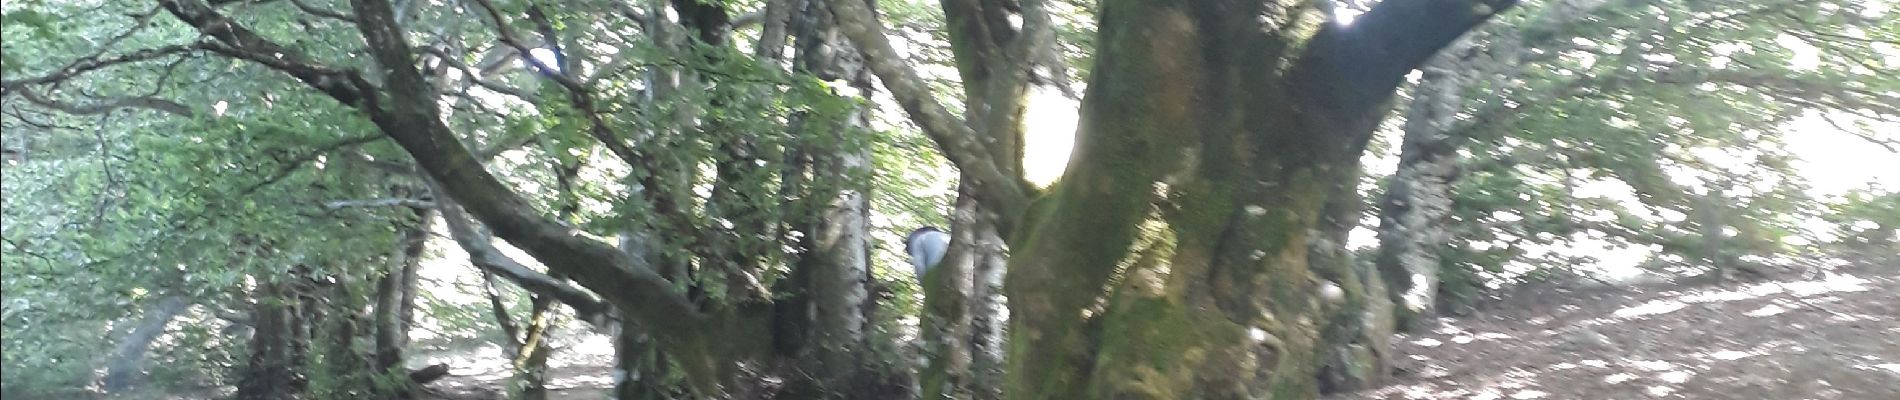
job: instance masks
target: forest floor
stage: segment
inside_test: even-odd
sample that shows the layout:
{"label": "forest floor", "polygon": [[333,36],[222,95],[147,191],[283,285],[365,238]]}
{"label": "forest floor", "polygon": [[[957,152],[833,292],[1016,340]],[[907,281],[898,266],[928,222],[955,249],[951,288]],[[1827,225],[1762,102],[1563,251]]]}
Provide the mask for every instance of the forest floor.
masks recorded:
{"label": "forest floor", "polygon": [[[1513,399],[1814,399],[1881,400],[1900,399],[1900,271],[1887,267],[1802,272],[1744,282],[1715,285],[1660,283],[1524,290],[1463,317],[1442,319],[1428,332],[1394,338],[1398,359],[1394,381],[1381,388],[1327,397],[1331,400]],[[595,351],[566,351],[553,362],[553,399],[601,399],[611,384],[606,354]],[[456,376],[430,385],[447,399],[498,399],[504,370],[498,367],[456,370]]]}
{"label": "forest floor", "polygon": [[1396,339],[1397,379],[1386,387],[1330,397],[1334,400],[1511,399],[1789,399],[1900,400],[1900,271],[1889,267],[1802,272],[1755,281],[1713,285],[1658,283],[1616,287],[1604,286],[1568,290],[1546,289],[1518,294],[1467,317],[1443,319],[1429,332]]}

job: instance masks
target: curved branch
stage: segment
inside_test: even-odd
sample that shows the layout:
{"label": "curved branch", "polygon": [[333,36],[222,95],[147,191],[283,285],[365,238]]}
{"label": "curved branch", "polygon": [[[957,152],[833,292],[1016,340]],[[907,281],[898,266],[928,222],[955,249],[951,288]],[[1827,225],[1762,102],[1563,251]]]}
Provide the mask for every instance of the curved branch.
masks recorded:
{"label": "curved branch", "polygon": [[1347,26],[1330,24],[1314,38],[1304,57],[1302,72],[1308,85],[1317,85],[1321,89],[1311,92],[1340,110],[1340,115],[1356,115],[1370,111],[1384,101],[1403,80],[1405,75],[1473,28],[1517,4],[1518,0],[1406,0],[1402,1],[1383,1]]}
{"label": "curved branch", "polygon": [[207,43],[204,48],[228,57],[249,60],[286,73],[347,105],[356,106],[374,96],[373,90],[357,71],[334,68],[316,62],[304,54],[271,41],[218,13],[201,0],[161,0],[161,5],[178,19],[189,24],[201,33],[216,38],[221,45]]}
{"label": "curved branch", "polygon": [[443,122],[435,105],[434,93],[415,66],[413,52],[396,24],[393,9],[386,1],[360,0],[352,2],[360,31],[377,62],[387,68],[388,92],[380,94],[355,71],[330,68],[260,36],[212,10],[203,0],[160,0],[173,15],[223,43],[210,49],[227,56],[249,60],[288,74],[346,104],[360,109],[386,136],[395,140],[431,178],[441,183],[448,195],[504,239],[520,246],[550,268],[577,279],[618,305],[623,305],[659,339],[678,346],[683,361],[689,361],[697,379],[715,379],[705,357],[700,328],[708,318],[672,288],[669,282],[652,271],[624,267],[634,264],[615,247],[581,235],[539,213],[518,194],[489,173]]}
{"label": "curved branch", "polygon": [[1005,174],[999,161],[992,158],[974,130],[939,103],[915,69],[897,54],[872,10],[861,0],[828,0],[839,26],[864,56],[867,64],[910,117],[937,145],[947,158],[966,176],[979,200],[997,210],[998,232],[1009,233],[1028,202],[1029,194],[1019,183],[1020,179]]}

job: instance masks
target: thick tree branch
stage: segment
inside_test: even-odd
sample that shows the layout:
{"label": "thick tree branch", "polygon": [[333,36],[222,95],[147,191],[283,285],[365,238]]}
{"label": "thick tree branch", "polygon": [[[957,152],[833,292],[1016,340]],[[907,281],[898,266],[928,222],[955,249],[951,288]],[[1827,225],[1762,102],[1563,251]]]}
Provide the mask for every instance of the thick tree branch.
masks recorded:
{"label": "thick tree branch", "polygon": [[436,203],[425,199],[393,198],[384,198],[382,199],[340,200],[327,202],[322,206],[327,210],[337,210],[345,208],[370,208],[402,206],[403,207],[432,209],[437,207]]}
{"label": "thick tree branch", "polygon": [[573,276],[619,304],[635,307],[644,325],[673,328],[656,330],[656,334],[679,339],[697,333],[689,322],[701,315],[683,297],[672,291],[670,283],[652,271],[620,268],[632,264],[625,254],[610,245],[586,237],[536,211],[524,199],[484,169],[438,117],[432,91],[414,66],[412,50],[394,21],[392,9],[386,1],[360,0],[352,1],[362,32],[375,59],[390,69],[387,108],[375,103],[366,108],[372,120],[411,154],[421,168],[437,181],[455,201],[494,230],[497,235],[522,247],[556,271]]}
{"label": "thick tree branch", "polygon": [[[531,292],[552,297],[575,310],[576,316],[602,330],[615,325],[611,321],[611,307],[588,292],[548,275],[533,270],[500,252],[492,243],[492,237],[472,222],[460,206],[450,201],[443,201],[440,210],[453,239],[469,256],[470,262],[485,272],[498,275]],[[431,188],[439,193],[445,192],[431,181]]]}
{"label": "thick tree branch", "polygon": [[286,73],[347,105],[358,106],[374,90],[356,71],[339,69],[321,65],[299,52],[271,41],[217,13],[200,0],[161,0],[161,5],[180,20],[189,24],[201,33],[217,39],[222,45],[206,45],[206,49],[230,57],[249,60]]}
{"label": "thick tree branch", "polygon": [[333,19],[345,22],[355,23],[355,19],[353,16],[315,6],[307,3],[303,0],[289,0],[294,6],[303,12],[321,17]]}
{"label": "thick tree branch", "polygon": [[142,108],[158,111],[189,118],[195,115],[188,107],[182,104],[161,98],[147,96],[133,97],[121,97],[99,102],[84,104],[77,104],[60,101],[43,96],[31,89],[21,88],[15,90],[31,103],[75,115],[93,115],[117,110],[123,108]]}
{"label": "thick tree branch", "polygon": [[1319,86],[1309,92],[1344,115],[1356,115],[1370,111],[1386,100],[1408,73],[1480,23],[1517,4],[1518,0],[1407,0],[1403,1],[1383,1],[1349,25],[1330,24],[1314,38],[1303,60],[1302,81]]}
{"label": "thick tree branch", "polygon": [[872,10],[861,0],[828,0],[837,19],[839,26],[863,54],[868,65],[911,118],[937,145],[944,154],[966,176],[979,200],[997,212],[999,232],[1008,235],[1030,198],[1027,190],[1019,184],[1021,178],[1005,174],[1000,160],[993,159],[984,145],[978,141],[977,133],[938,102],[918,73],[900,57],[883,32],[883,28]]}

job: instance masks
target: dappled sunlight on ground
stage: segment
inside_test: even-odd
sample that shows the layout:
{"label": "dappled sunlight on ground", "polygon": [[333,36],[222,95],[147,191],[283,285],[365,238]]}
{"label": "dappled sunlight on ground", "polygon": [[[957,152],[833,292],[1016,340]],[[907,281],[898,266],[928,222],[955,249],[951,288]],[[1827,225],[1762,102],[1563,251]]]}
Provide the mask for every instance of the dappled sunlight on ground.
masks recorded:
{"label": "dappled sunlight on ground", "polygon": [[[613,383],[611,371],[613,349],[611,337],[593,332],[580,331],[558,336],[554,355],[548,362],[550,370],[548,384],[553,399],[601,399]],[[510,372],[502,349],[497,345],[485,345],[469,349],[447,350],[417,355],[411,362],[417,366],[444,363],[451,365],[451,376],[430,385],[439,398],[462,399],[503,399],[501,389],[509,382]]]}
{"label": "dappled sunlight on ground", "polygon": [[1469,317],[1445,319],[1428,332],[1397,339],[1399,376],[1388,387],[1330,397],[1335,400],[1371,399],[1900,399],[1900,281],[1890,269],[1882,271],[1842,272],[1718,286],[1651,284],[1621,288],[1590,288],[1538,294],[1510,300]]}
{"label": "dappled sunlight on ground", "polygon": [[[1396,338],[1398,375],[1389,387],[1330,397],[1334,400],[1493,399],[1900,399],[1900,277],[1890,270],[1828,273],[1718,286],[1702,286],[1654,283],[1617,288],[1595,287],[1519,295],[1466,317],[1442,319],[1425,333]],[[599,399],[612,384],[610,338],[592,332],[569,332],[550,364],[552,399]],[[431,385],[440,399],[499,399],[509,375],[501,348],[490,345],[416,355],[415,364],[448,363],[454,376]]]}

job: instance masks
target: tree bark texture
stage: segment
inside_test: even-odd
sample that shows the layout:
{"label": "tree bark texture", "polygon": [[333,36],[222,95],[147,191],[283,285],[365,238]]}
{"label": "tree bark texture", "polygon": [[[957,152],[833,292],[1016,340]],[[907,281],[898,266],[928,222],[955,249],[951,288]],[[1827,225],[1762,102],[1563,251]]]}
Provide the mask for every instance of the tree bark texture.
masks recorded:
{"label": "tree bark texture", "polygon": [[924,275],[921,281],[925,295],[920,324],[922,330],[920,352],[926,363],[918,378],[921,399],[966,399],[975,397],[971,367],[973,363],[971,304],[973,293],[975,263],[982,258],[977,243],[980,230],[977,201],[966,186],[960,186],[959,193],[949,217],[952,240],[944,258]]}
{"label": "tree bark texture", "polygon": [[[1320,280],[1318,291],[1324,317],[1320,332],[1318,383],[1321,391],[1329,393],[1359,390],[1376,386],[1390,375],[1392,358],[1390,339],[1396,324],[1393,306],[1377,269],[1372,263],[1358,261],[1346,246],[1351,231],[1358,226],[1364,203],[1356,184],[1336,185],[1323,210],[1318,227],[1308,239],[1308,260],[1310,268]],[[1358,172],[1345,182],[1358,182]]]}
{"label": "tree bark texture", "polygon": [[1324,289],[1308,263],[1308,241],[1335,186],[1354,182],[1361,152],[1403,76],[1443,46],[1511,2],[1418,1],[1382,3],[1348,28],[1332,23],[1324,11],[1300,2],[1207,1],[1182,4],[1132,0],[1103,3],[1096,61],[1083,105],[1076,152],[1060,184],[1031,207],[1013,238],[1008,288],[1012,314],[1007,394],[1012,399],[1133,398],[1311,398],[1316,388]]}
{"label": "tree bark texture", "polygon": [[[808,183],[829,195],[809,227],[807,245],[799,263],[804,275],[801,289],[809,321],[802,332],[787,333],[802,340],[795,355],[806,374],[814,375],[823,391],[847,398],[876,397],[885,373],[872,368],[876,360],[869,350],[871,288],[869,188],[857,178],[871,175],[869,109],[857,109],[832,126],[819,126],[819,121],[805,119],[796,127],[802,135],[833,135],[832,146],[806,146],[795,151],[810,159]],[[828,4],[821,1],[796,1],[791,29],[797,48],[793,59],[795,72],[855,89],[855,94],[836,94],[868,98],[873,90],[871,78],[856,50],[841,34]]]}
{"label": "tree bark texture", "polygon": [[1408,329],[1418,326],[1419,320],[1432,317],[1439,281],[1440,253],[1449,236],[1444,223],[1452,207],[1451,183],[1459,161],[1458,149],[1464,139],[1452,136],[1451,127],[1464,107],[1464,91],[1475,76],[1465,70],[1468,57],[1462,52],[1448,51],[1424,67],[1421,80],[1412,90],[1412,100],[1406,114],[1399,164],[1384,194],[1379,235],[1380,245],[1376,261],[1390,291],[1399,325]]}

